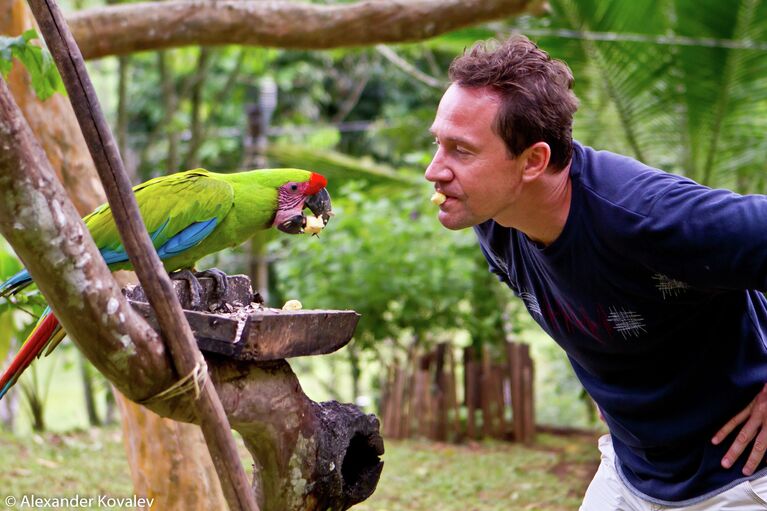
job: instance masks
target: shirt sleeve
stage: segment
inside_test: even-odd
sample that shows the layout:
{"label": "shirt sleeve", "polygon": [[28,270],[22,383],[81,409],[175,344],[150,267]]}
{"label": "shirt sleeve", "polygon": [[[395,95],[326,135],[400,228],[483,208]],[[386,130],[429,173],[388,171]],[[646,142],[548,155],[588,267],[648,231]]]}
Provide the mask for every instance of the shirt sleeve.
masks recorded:
{"label": "shirt sleeve", "polygon": [[641,239],[647,242],[646,248],[636,247],[644,252],[648,264],[659,271],[672,275],[696,287],[719,289],[746,289],[767,290],[767,195],[740,195],[727,190],[712,189],[685,179],[679,179],[655,200],[648,214],[640,221]]}

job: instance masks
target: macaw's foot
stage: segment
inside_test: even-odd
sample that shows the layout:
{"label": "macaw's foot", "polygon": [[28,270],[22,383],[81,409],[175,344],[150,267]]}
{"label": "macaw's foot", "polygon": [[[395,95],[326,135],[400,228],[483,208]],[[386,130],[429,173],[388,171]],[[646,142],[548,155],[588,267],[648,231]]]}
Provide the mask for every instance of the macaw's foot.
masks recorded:
{"label": "macaw's foot", "polygon": [[194,274],[198,279],[204,277],[212,278],[215,282],[215,287],[212,296],[213,300],[215,300],[219,306],[223,305],[228,287],[227,275],[222,271],[216,268],[212,268],[207,270],[201,271]]}
{"label": "macaw's foot", "polygon": [[[182,280],[187,282],[190,292],[190,305],[193,310],[211,310],[225,308],[225,298],[228,287],[227,276],[223,271],[213,268],[199,272],[193,272],[188,269],[179,270],[170,274],[171,279],[176,280]],[[207,277],[212,279],[215,283],[207,301],[211,302],[210,307],[206,308],[203,299],[204,289],[198,279]]]}
{"label": "macaw's foot", "polygon": [[202,296],[202,287],[197,277],[188,269],[183,269],[170,273],[169,275],[172,280],[182,280],[187,282],[190,292],[190,305],[193,310],[200,310],[202,307],[201,294]]}

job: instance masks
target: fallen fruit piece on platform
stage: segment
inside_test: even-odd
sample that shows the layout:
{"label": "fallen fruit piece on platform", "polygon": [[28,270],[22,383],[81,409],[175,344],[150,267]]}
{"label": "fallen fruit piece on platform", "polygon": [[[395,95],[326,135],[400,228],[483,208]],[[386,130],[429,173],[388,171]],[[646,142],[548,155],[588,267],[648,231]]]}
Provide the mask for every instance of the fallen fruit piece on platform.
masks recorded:
{"label": "fallen fruit piece on platform", "polygon": [[290,299],[292,300],[288,300],[283,306],[282,309],[285,310],[300,310],[302,309],[302,305],[300,301],[294,299]]}

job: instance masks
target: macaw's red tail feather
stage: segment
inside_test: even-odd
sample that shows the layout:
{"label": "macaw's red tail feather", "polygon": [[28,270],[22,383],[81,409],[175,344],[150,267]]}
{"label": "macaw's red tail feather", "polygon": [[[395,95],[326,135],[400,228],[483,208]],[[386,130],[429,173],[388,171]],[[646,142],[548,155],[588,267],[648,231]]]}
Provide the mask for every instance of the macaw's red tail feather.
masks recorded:
{"label": "macaw's red tail feather", "polygon": [[57,331],[60,327],[57,318],[50,312],[39,322],[12,361],[10,365],[0,377],[0,400],[22,373],[29,365],[41,352],[51,338]]}

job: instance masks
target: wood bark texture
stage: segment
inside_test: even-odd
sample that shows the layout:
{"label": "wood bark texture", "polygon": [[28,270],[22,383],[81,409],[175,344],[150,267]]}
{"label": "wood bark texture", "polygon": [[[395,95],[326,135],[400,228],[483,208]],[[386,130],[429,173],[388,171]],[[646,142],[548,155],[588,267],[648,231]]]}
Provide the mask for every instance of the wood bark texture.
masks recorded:
{"label": "wood bark texture", "polygon": [[163,418],[117,393],[116,399],[120,409],[126,450],[135,494],[154,499],[153,508],[171,511],[202,511],[226,509],[226,505],[220,485],[203,437],[198,426]]}
{"label": "wood bark texture", "polygon": [[[62,324],[92,363],[125,394],[138,401],[157,393],[177,381],[174,371],[160,338],[127,304],[79,217],[9,93],[5,80],[0,81],[0,230],[24,262]],[[253,489],[263,509],[275,511],[345,509],[371,495],[382,469],[383,444],[377,419],[350,405],[312,402],[303,392],[296,377],[286,362],[280,361],[263,365],[212,358],[208,360],[211,381],[216,385],[232,427],[241,433],[260,473]],[[188,395],[152,403],[149,407],[162,416],[191,423],[198,420]]]}
{"label": "wood bark texture", "polygon": [[76,39],[86,59],[128,54],[133,52],[190,45],[210,45],[237,44],[302,49],[322,49],[424,40],[440,34],[482,22],[509,17],[540,9],[543,4],[540,0],[368,0],[350,4],[324,5],[285,1],[201,0],[171,0],[163,2],[131,3],[79,11],[68,18]]}
{"label": "wood bark texture", "polygon": [[[84,64],[81,53],[55,0],[29,0],[30,7],[60,72],[80,126],[106,192],[123,245],[155,311],[176,368],[184,376],[198,373],[200,367],[205,365],[170,281],[146,231],[114,138],[104,116]],[[194,384],[200,396],[195,395],[194,407],[227,501],[231,511],[255,511],[259,509],[242,468],[226,416],[215,390],[206,378],[199,385]]]}
{"label": "wood bark texture", "polygon": [[[199,427],[161,418],[147,408],[130,403],[118,390],[114,393],[120,406],[124,443],[130,465],[135,494],[155,497],[158,508],[170,511],[202,511],[225,508],[225,500]],[[34,134],[42,146],[65,189],[82,217],[107,200],[68,98],[57,94],[43,102],[34,95],[28,73],[22,66],[15,65],[9,76],[9,86]],[[0,0],[0,34],[15,36],[36,25],[25,0]],[[130,279],[126,271],[115,276],[122,286]],[[174,495],[164,486],[173,481]],[[205,491],[204,497],[191,502],[200,491]],[[143,449],[144,443],[151,444],[152,449]]]}

